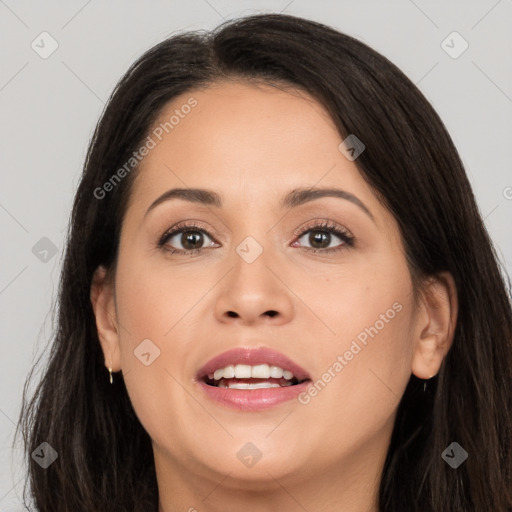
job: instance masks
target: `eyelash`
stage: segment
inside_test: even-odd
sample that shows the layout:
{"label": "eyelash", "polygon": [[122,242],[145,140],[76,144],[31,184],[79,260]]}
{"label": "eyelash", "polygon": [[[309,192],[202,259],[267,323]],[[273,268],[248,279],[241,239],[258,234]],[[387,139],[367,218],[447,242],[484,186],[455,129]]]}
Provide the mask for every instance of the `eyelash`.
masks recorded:
{"label": "eyelash", "polygon": [[[348,231],[329,221],[324,221],[320,222],[313,222],[293,233],[297,238],[301,238],[304,234],[310,231],[321,231],[330,233],[340,238],[343,242],[340,246],[332,248],[322,249],[316,249],[309,247],[299,247],[299,249],[314,253],[332,253],[344,250],[348,247],[354,247],[354,237],[350,235]],[[172,248],[164,248],[166,242],[175,235],[187,231],[197,231],[204,234],[213,240],[213,237],[201,225],[191,222],[192,223],[179,224],[170,230],[164,233],[157,244],[158,248],[172,254],[188,255],[198,253],[208,248],[201,248],[189,250],[185,250]]]}

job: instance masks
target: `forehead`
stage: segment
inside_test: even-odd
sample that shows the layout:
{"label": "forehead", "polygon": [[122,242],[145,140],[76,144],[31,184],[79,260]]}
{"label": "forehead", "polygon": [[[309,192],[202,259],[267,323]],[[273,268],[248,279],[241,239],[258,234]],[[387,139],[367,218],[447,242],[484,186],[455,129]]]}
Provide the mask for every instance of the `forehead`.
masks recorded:
{"label": "forehead", "polygon": [[291,152],[297,153],[300,148],[302,154],[314,146],[319,151],[325,151],[335,145],[339,136],[329,116],[320,105],[304,93],[296,90],[285,91],[268,85],[256,85],[236,83],[221,83],[202,90],[183,95],[177,98],[163,110],[156,124],[161,126],[177,111],[184,107],[189,98],[193,97],[198,104],[168,133],[164,135],[165,150],[194,147],[196,151],[188,153],[181,150],[180,155],[189,161],[201,159],[206,151],[228,160],[236,156],[240,163],[254,163],[255,159],[263,161],[285,153],[289,160]]}
{"label": "forehead", "polygon": [[267,191],[312,185],[332,186],[340,185],[340,177],[345,186],[366,186],[355,164],[343,156],[338,147],[342,139],[326,110],[307,93],[294,89],[285,90],[271,85],[227,82],[213,84],[203,89],[190,91],[177,97],[163,108],[149,133],[155,143],[153,149],[143,159],[137,183],[138,192],[151,195],[158,193],[165,184],[201,187],[236,192]]}

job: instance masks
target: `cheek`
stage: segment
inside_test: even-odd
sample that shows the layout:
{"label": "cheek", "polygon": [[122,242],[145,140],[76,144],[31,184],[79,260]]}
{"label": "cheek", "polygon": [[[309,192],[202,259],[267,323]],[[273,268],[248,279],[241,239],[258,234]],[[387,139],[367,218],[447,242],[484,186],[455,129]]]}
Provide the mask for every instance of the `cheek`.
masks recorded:
{"label": "cheek", "polygon": [[[377,347],[386,345],[388,350],[403,350],[407,337],[404,333],[409,329],[412,287],[407,268],[402,268],[399,261],[393,261],[391,265],[379,265],[375,262],[361,261],[330,272],[308,272],[308,280],[297,279],[294,283],[294,288],[305,306],[304,313],[318,330],[315,338],[327,346],[335,346],[337,350],[349,350],[353,340],[357,340],[364,347],[370,346],[371,340],[381,340],[380,344],[372,343]],[[391,346],[383,341],[390,335],[394,340]],[[288,282],[294,277],[289,275]]]}
{"label": "cheek", "polygon": [[[386,423],[394,413],[411,375],[411,363],[413,348],[412,329],[413,310],[411,284],[406,269],[403,274],[395,273],[355,273],[343,276],[338,281],[331,278],[311,291],[310,298],[315,301],[316,310],[336,335],[322,337],[316,346],[315,365],[316,371],[314,384],[303,398],[303,402],[313,416],[321,418],[327,436],[353,436],[362,439],[374,433]],[[358,432],[354,432],[354,424],[360,425]]]}
{"label": "cheek", "polygon": [[[411,374],[410,366],[412,341],[409,336],[411,312],[409,305],[404,302],[394,301],[395,309],[386,302],[382,304],[386,307],[374,309],[374,314],[367,314],[365,321],[359,325],[353,325],[350,315],[345,317],[345,325],[351,325],[347,330],[355,334],[343,336],[334,344],[325,344],[322,348],[323,366],[309,391],[313,396],[305,396],[311,415],[322,419],[325,435],[331,437],[333,443],[342,436],[351,445],[355,446],[368,440],[392,420]],[[385,321],[379,316],[384,313]]]}
{"label": "cheek", "polygon": [[180,331],[189,322],[190,312],[208,289],[208,284],[204,280],[193,278],[190,272],[170,272],[164,266],[141,260],[127,263],[118,273],[118,283],[116,291],[118,302],[119,319],[126,327],[130,341],[134,343],[139,343],[146,338],[154,340],[156,344],[162,348],[170,344],[175,337],[176,332]]}
{"label": "cheek", "polygon": [[118,268],[116,286],[116,291],[120,329],[120,341],[122,370],[130,400],[139,419],[152,438],[157,440],[170,434],[163,434],[162,426],[176,425],[175,409],[186,408],[186,395],[180,385],[183,380],[180,370],[187,358],[187,344],[177,342],[184,329],[192,328],[193,315],[187,314],[205,292],[190,284],[187,280],[167,275],[164,270],[143,262],[125,260]]}

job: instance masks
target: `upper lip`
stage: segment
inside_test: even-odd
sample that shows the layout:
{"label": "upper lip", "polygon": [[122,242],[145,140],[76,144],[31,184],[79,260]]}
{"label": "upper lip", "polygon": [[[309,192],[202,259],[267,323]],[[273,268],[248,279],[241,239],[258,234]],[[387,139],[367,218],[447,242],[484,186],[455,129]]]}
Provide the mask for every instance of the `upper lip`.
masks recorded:
{"label": "upper lip", "polygon": [[306,370],[285,355],[273,349],[266,347],[238,347],[222,353],[209,360],[197,373],[197,379],[200,380],[209,374],[214,373],[215,370],[225,367],[229,365],[244,364],[250,365],[267,364],[281,367],[284,370],[289,370],[299,382],[310,378]]}

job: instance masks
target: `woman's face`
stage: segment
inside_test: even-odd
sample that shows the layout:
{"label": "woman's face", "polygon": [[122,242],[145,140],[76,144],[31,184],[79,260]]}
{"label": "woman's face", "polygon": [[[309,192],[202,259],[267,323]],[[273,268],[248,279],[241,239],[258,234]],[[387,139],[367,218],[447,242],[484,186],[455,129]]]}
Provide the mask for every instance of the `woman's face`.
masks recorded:
{"label": "woman's face", "polygon": [[[356,165],[339,147],[342,140],[324,108],[303,93],[232,82],[218,84],[177,97],[161,114],[150,135],[155,143],[143,160],[123,222],[115,281],[116,327],[110,335],[100,334],[106,362],[122,372],[136,413],[152,439],[157,469],[216,481],[229,474],[232,485],[259,485],[274,478],[281,482],[305,480],[317,474],[367,471],[368,454],[380,464],[384,460],[397,406],[410,377],[417,338],[421,328],[413,301],[411,281],[397,224],[358,172]],[[228,367],[222,387],[208,386],[198,374],[211,359],[233,349],[253,349],[263,347],[280,353],[297,365],[266,352],[258,359],[232,355],[209,366],[209,371],[247,362],[252,367],[266,363],[300,373],[299,366],[310,380],[296,386],[282,386],[285,380],[265,378],[266,366],[255,370],[255,380],[231,379]],[[201,202],[206,196],[174,196],[150,206],[172,189],[208,189],[219,201]],[[239,390],[228,386],[251,382],[279,384],[276,388]],[[159,242],[172,227],[187,229],[164,239],[161,248]],[[315,195],[313,190],[334,189],[344,192]]]}

